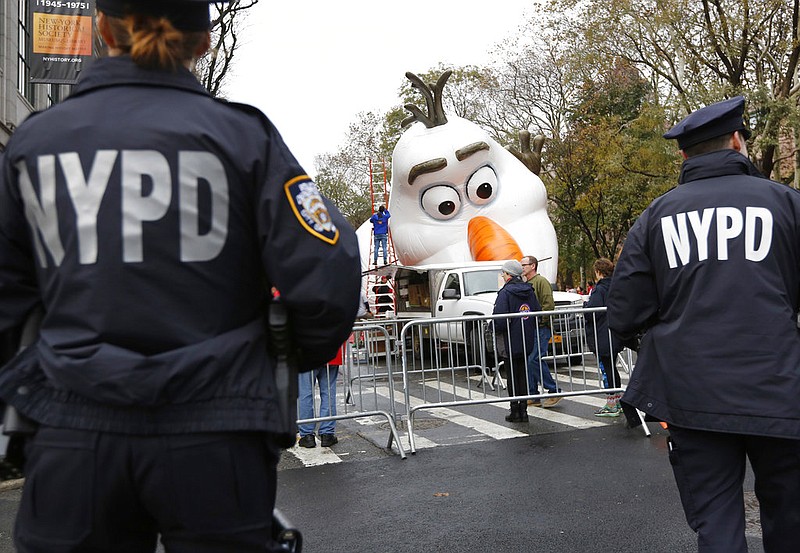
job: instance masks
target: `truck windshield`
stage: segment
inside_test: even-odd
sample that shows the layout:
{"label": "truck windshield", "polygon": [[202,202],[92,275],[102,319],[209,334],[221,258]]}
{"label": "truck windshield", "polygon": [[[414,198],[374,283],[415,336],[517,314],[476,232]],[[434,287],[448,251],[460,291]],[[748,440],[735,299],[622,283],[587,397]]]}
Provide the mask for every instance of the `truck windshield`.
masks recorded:
{"label": "truck windshield", "polygon": [[464,294],[468,296],[473,295],[477,295],[483,293],[495,293],[501,288],[501,279],[499,269],[488,269],[478,271],[464,272]]}

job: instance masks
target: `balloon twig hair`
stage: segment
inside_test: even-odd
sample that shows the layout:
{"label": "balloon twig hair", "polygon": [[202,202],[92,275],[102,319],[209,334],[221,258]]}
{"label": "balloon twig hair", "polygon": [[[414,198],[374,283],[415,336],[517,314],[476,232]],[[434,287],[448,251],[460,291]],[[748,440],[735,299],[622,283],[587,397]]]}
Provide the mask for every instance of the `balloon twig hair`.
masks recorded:
{"label": "balloon twig hair", "polygon": [[404,108],[412,114],[401,123],[403,128],[415,121],[422,122],[428,128],[444,125],[447,121],[442,104],[442,93],[445,83],[452,74],[452,70],[447,70],[440,76],[435,85],[432,86],[425,83],[416,75],[410,72],[406,72],[406,76],[411,82],[413,87],[419,90],[425,99],[428,113],[427,115],[419,108],[413,104],[406,104]]}

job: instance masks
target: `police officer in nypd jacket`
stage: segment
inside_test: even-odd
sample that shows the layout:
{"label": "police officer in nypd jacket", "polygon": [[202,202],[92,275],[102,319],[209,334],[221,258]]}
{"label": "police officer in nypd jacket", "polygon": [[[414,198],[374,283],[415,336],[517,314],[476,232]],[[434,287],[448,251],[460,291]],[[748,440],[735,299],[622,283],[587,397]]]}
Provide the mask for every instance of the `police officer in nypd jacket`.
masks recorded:
{"label": "police officer in nypd jacket", "polygon": [[98,0],[97,26],[111,54],[89,66],[67,100],[26,120],[10,139],[0,174],[0,334],[15,331],[38,305],[45,310],[39,339],[0,371],[0,397],[40,426],[28,447],[26,479],[15,531],[15,544],[19,552],[154,551],[159,534],[167,552],[269,552],[279,453],[272,436],[285,430],[278,419],[273,357],[268,353],[264,308],[270,286],[278,288],[287,310],[300,370],[310,370],[331,358],[350,331],[358,304],[361,266],[354,232],[296,161],[269,120],[255,108],[212,99],[187,68],[210,46],[208,0]]}
{"label": "police officer in nypd jacket", "polygon": [[608,318],[611,329],[626,338],[642,333],[637,365],[622,400],[670,424],[669,456],[688,523],[698,534],[698,550],[703,553],[742,553],[747,551],[742,490],[747,458],[755,475],[755,491],[760,503],[764,548],[767,553],[796,552],[800,513],[800,331],[797,326],[800,303],[800,193],[763,177],[748,159],[746,141],[750,135],[743,122],[744,98],[737,97],[705,107],[691,114],[663,136],[676,140],[684,158],[678,187],[658,198],[644,211],[629,232],[614,275],[608,301]]}

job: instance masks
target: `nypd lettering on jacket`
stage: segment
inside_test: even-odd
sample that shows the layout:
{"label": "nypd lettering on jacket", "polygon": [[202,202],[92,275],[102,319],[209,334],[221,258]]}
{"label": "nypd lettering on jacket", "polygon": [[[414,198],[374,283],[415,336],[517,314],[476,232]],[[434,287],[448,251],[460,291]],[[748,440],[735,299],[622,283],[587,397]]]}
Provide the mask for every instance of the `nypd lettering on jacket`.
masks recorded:
{"label": "nypd lettering on jacket", "polygon": [[[718,207],[681,213],[660,218],[661,227],[666,254],[670,268],[676,268],[679,264],[685,266],[692,260],[703,261],[712,256],[721,261],[728,260],[731,255],[741,255],[748,261],[759,262],[765,259],[770,252],[773,234],[773,216],[769,208],[749,206],[742,210],[735,207]],[[745,240],[736,242],[737,246],[733,247],[733,242],[743,234]]]}
{"label": "nypd lettering on jacket", "polygon": [[[143,262],[143,225],[148,222],[157,222],[165,217],[173,201],[177,202],[179,209],[179,234],[180,260],[184,262],[208,261],[214,259],[224,247],[228,233],[229,203],[228,181],[222,162],[212,153],[200,151],[179,151],[177,155],[177,198],[173,198],[173,179],[167,158],[161,152],[149,150],[100,150],[95,153],[87,175],[83,169],[83,161],[77,152],[66,152],[55,155],[41,155],[36,160],[38,179],[38,196],[25,163],[20,161],[16,166],[19,173],[19,186],[27,220],[32,230],[36,254],[41,267],[47,267],[46,247],[57,267],[65,256],[59,229],[59,215],[56,203],[57,171],[62,172],[75,213],[80,264],[95,264],[98,254],[98,214],[116,164],[120,166],[122,259],[126,263]],[[200,186],[210,188],[210,206],[204,205],[204,217],[210,221],[205,232],[200,229]]]}

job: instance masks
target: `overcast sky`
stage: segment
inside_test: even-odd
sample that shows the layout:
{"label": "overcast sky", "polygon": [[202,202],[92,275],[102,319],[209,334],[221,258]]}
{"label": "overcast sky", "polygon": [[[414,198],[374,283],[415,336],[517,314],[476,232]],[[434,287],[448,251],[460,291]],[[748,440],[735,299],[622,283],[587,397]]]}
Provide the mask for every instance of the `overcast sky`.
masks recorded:
{"label": "overcast sky", "polygon": [[249,10],[245,28],[239,33],[240,45],[225,92],[228,99],[252,104],[262,110],[274,123],[306,171],[314,174],[314,156],[336,151],[343,142],[349,125],[361,111],[385,111],[397,103],[397,93],[405,78],[405,72],[423,73],[441,62],[449,66],[480,65],[491,61],[490,52],[497,43],[512,35],[534,9],[535,0],[496,0],[484,3],[455,0],[356,0],[291,2],[272,0],[263,0]]}

